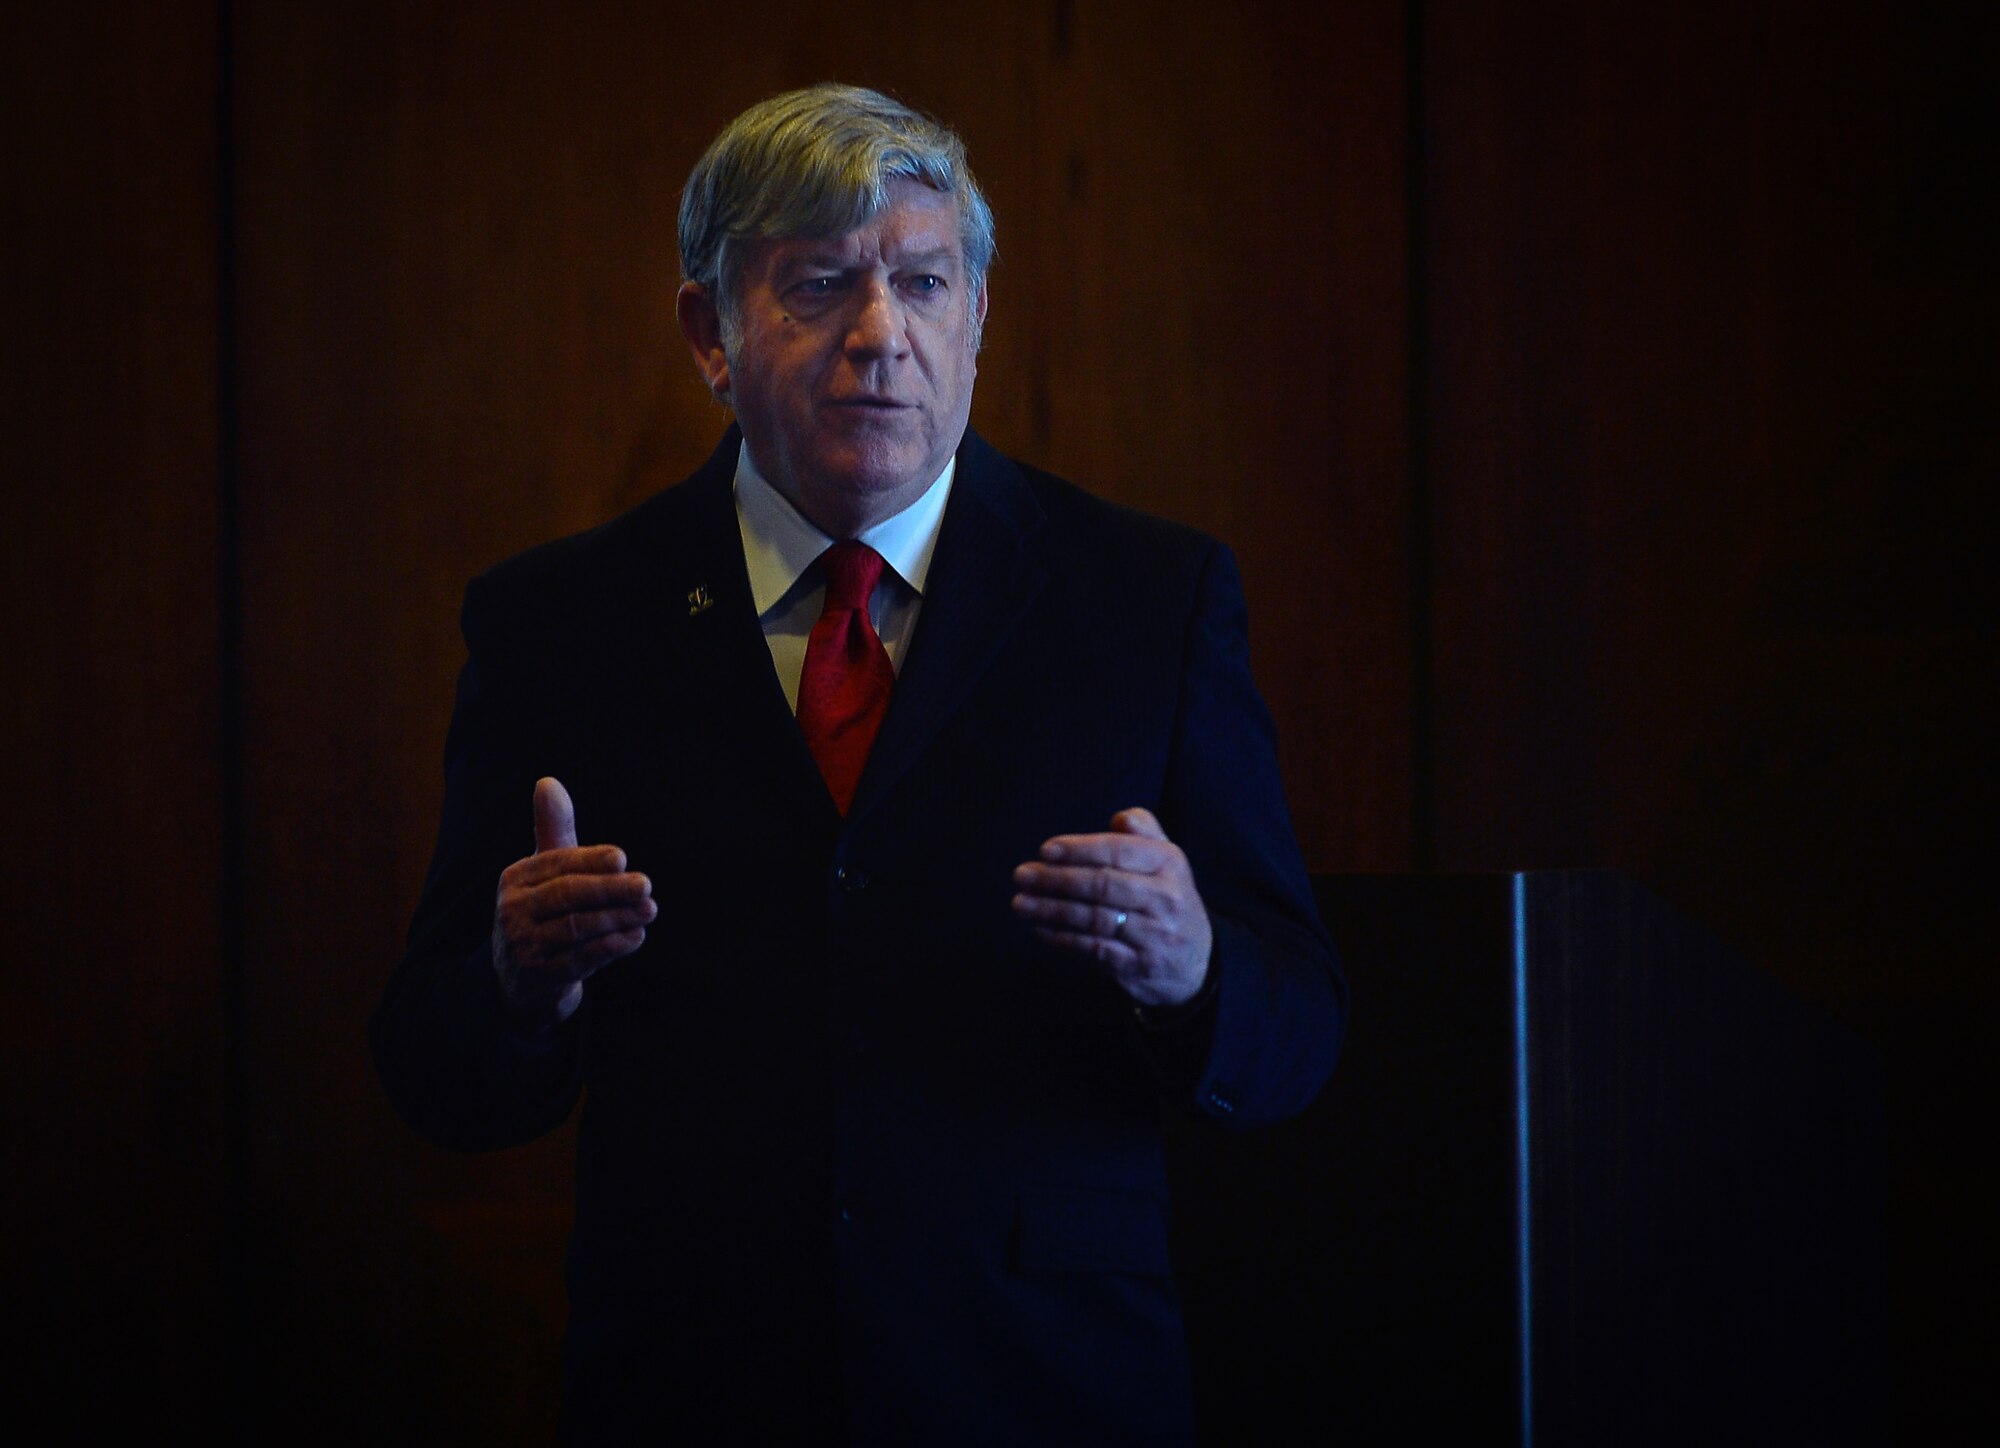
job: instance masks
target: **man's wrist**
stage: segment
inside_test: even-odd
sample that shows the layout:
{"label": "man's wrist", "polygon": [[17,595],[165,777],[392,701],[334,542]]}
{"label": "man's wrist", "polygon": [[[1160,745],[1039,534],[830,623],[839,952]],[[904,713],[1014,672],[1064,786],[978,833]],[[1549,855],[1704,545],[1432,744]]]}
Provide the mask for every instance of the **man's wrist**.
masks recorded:
{"label": "man's wrist", "polygon": [[1219,973],[1211,956],[1201,982],[1194,994],[1180,1002],[1157,1006],[1134,1004],[1134,1018],[1148,1031],[1167,1031],[1203,1015],[1215,998]]}
{"label": "man's wrist", "polygon": [[511,1026],[516,1037],[528,1043],[551,1043],[562,1026],[574,1017],[581,1005],[582,982],[570,982],[565,991],[553,998],[532,999],[516,989],[510,989],[510,980],[499,956],[505,944],[496,936],[488,952],[489,973],[501,1013]]}

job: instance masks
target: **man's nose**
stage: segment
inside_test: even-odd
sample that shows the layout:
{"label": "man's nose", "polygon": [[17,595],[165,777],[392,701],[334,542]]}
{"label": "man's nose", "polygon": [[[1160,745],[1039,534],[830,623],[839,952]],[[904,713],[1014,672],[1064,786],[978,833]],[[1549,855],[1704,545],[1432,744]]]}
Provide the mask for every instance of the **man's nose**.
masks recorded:
{"label": "man's nose", "polygon": [[853,357],[870,359],[891,358],[903,355],[908,349],[904,310],[892,287],[885,282],[873,282],[860,289],[857,296],[858,309],[851,319],[846,340],[846,349]]}

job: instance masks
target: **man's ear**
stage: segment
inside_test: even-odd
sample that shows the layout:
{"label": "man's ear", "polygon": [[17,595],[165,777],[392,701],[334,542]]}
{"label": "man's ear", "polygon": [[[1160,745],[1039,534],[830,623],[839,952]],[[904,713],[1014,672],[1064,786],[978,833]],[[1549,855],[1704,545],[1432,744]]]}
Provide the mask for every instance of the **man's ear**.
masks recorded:
{"label": "man's ear", "polygon": [[699,285],[689,282],[680,286],[676,299],[677,320],[690,349],[696,365],[713,394],[720,400],[728,401],[730,384],[729,360],[723,344],[720,318],[713,298]]}

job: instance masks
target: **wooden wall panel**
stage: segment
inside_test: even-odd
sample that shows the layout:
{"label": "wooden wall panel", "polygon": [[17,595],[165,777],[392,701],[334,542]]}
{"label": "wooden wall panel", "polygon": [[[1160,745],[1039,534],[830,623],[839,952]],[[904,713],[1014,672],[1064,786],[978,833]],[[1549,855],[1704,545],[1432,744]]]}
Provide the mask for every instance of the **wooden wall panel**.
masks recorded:
{"label": "wooden wall panel", "polygon": [[1291,804],[1308,859],[1320,869],[1396,869],[1410,864],[1410,649],[1407,570],[1403,21],[1401,5],[1344,6],[1319,14],[1290,3],[1063,6],[1039,49],[1033,97],[1035,182],[995,306],[1020,289],[1001,326],[1025,333],[1029,414],[992,423],[1027,456],[1130,504],[1205,527],[1238,550],[1251,605],[1253,660],[1278,724]]}
{"label": "wooden wall panel", "polygon": [[672,323],[677,188],[709,136],[748,102],[790,86],[836,77],[893,91],[960,126],[999,216],[1001,251],[975,418],[996,442],[1127,501],[1212,527],[1240,546],[1253,604],[1258,662],[1279,714],[1303,833],[1320,864],[1396,866],[1407,842],[1401,480],[1400,29],[1387,6],[1301,31],[1286,6],[984,5],[914,16],[779,3],[742,16],[669,7],[362,4],[237,10],[244,526],[252,1051],[265,1360],[275,1428],[354,1434],[387,1421],[532,1438],[548,1427],[562,1305],[555,1271],[569,1207],[568,1138],[485,1159],[453,1160],[415,1141],[381,1102],[363,1047],[364,1022],[395,956],[432,839],[463,581],[500,556],[610,516],[681,476],[708,453],[725,420],[697,382]]}
{"label": "wooden wall panel", "polygon": [[1982,1400],[1959,1280],[1994,1282],[1990,1194],[1966,1145],[1986,1129],[1969,1087],[1997,1003],[1974,860],[1990,836],[1996,795],[1991,746],[1996,376],[1993,187],[1996,176],[1995,24],[1986,9],[1950,4],[1427,7],[1429,288],[1437,699],[1436,833],[1445,867],[1605,864],[1630,870],[1886,1049],[1895,1090],[1897,1315],[1908,1442],[1966,1431]]}
{"label": "wooden wall panel", "polygon": [[0,271],[0,439],[7,523],[0,541],[0,750],[11,770],[0,847],[0,915],[6,920],[0,988],[0,1052],[6,1083],[0,1130],[0,1277],[7,1302],[0,1357],[10,1420],[30,1424],[47,1411],[78,1434],[124,1437],[165,1415],[199,1433],[213,1424],[222,1372],[220,1261],[224,1211],[218,714],[214,192],[214,34],[205,5],[14,7],[0,24],[0,231],[7,263]]}
{"label": "wooden wall panel", "polygon": [[[1973,560],[1991,521],[1977,487],[1992,454],[1993,369],[1980,340],[1995,305],[1954,188],[1973,180],[1955,112],[1976,106],[1979,47],[1913,21],[1791,20],[1770,8],[1619,20],[1585,7],[1528,21],[1490,7],[1457,11],[1432,44],[1435,248],[1432,288],[1440,646],[1440,836],[1462,866],[1586,859],[1624,866],[1690,893],[1705,916],[1768,939],[1774,883],[1812,924],[1805,955],[1857,960],[1884,942],[1852,876],[1886,867],[1907,888],[1908,844],[1882,817],[1910,805],[1940,853],[1972,842],[1923,770],[1969,761],[1967,673],[1933,667],[1972,640],[1991,595]],[[1814,897],[1804,876],[1826,873],[1832,898]],[[1712,883],[1739,870],[1746,901]]]}

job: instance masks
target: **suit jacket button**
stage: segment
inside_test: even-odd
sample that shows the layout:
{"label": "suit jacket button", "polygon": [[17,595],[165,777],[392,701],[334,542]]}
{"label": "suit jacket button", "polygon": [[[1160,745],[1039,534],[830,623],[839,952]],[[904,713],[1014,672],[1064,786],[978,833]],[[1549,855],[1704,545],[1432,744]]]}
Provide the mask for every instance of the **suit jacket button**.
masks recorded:
{"label": "suit jacket button", "polygon": [[834,872],[834,880],[844,892],[853,893],[865,890],[869,884],[869,878],[865,871],[855,866],[841,865]]}

